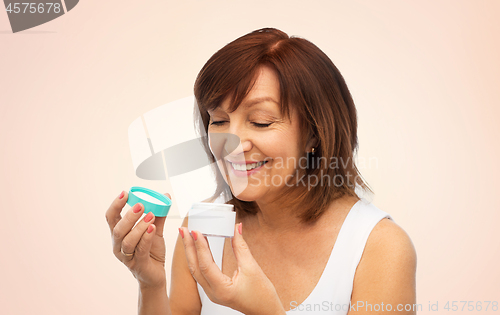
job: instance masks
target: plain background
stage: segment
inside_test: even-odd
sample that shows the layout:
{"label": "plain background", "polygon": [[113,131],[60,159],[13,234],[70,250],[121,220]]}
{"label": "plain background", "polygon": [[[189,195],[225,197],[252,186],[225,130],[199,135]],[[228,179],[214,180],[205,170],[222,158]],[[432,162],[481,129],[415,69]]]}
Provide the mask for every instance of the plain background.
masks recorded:
{"label": "plain background", "polygon": [[[103,213],[121,191],[138,184],[162,192],[170,191],[168,181],[142,181],[135,176],[128,147],[127,128],[132,121],[149,110],[192,94],[193,83],[198,72],[212,54],[227,43],[251,31],[264,27],[274,27],[312,41],[328,55],[342,72],[353,95],[359,114],[359,158],[378,162],[359,166],[361,172],[375,191],[374,204],[391,215],[410,235],[418,253],[417,302],[423,305],[423,314],[429,313],[427,304],[439,302],[440,312],[447,301],[500,301],[500,241],[498,192],[500,137],[499,117],[500,49],[500,2],[495,0],[401,1],[259,1],[105,1],[87,0],[79,3],[72,11],[58,19],[24,32],[12,34],[6,12],[0,10],[0,167],[1,215],[0,303],[2,314],[136,314],[137,286],[132,274],[112,255],[110,235]],[[168,273],[180,218],[167,221]],[[465,310],[454,314],[471,314]]]}

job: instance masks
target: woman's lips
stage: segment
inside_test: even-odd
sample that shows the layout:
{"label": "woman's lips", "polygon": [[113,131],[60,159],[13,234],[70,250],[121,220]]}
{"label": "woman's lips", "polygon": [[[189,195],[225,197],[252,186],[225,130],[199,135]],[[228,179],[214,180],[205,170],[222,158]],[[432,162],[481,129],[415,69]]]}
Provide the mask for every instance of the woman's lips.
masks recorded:
{"label": "woman's lips", "polygon": [[250,164],[255,164],[256,167],[252,169],[248,170],[235,169],[232,162],[226,160],[226,161],[234,175],[238,176],[239,177],[245,177],[259,171],[268,161],[251,162],[239,163],[233,163],[242,167],[245,167]]}

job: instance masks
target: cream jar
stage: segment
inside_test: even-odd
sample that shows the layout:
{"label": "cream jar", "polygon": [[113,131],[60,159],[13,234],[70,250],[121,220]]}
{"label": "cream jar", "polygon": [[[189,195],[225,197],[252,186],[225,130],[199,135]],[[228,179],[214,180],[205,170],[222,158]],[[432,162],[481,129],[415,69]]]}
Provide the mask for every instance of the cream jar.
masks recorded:
{"label": "cream jar", "polygon": [[205,236],[233,237],[235,227],[236,213],[233,205],[213,203],[206,203],[203,202],[199,203],[193,203],[188,215],[188,229],[191,231],[195,230],[200,232]]}

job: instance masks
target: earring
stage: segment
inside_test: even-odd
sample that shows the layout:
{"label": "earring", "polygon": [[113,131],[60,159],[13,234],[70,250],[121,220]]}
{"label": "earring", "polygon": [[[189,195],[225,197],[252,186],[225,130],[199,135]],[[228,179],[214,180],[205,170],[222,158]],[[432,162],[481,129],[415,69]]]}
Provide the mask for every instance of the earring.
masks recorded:
{"label": "earring", "polygon": [[312,169],[316,168],[315,161],[315,149],[313,146],[310,153],[309,151],[307,154],[307,169]]}

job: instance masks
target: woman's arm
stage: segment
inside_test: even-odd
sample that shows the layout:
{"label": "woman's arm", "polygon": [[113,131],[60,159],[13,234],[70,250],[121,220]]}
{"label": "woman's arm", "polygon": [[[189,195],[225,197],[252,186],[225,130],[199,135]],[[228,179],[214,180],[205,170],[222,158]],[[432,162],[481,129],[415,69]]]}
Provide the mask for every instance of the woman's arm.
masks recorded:
{"label": "woman's arm", "polygon": [[166,290],[166,283],[163,287],[157,288],[139,287],[139,315],[172,315],[170,310],[169,301]]}
{"label": "woman's arm", "polygon": [[349,315],[374,314],[385,314],[389,311],[398,314],[416,314],[417,309],[416,298],[416,252],[411,240],[404,230],[391,220],[383,219],[373,229],[367,241],[364,252],[356,271],[350,308]]}
{"label": "woman's arm", "polygon": [[[184,250],[184,246],[179,235],[174,250],[171,272],[172,270],[170,297],[167,296],[166,281],[158,287],[153,287],[139,286],[139,315],[199,315],[201,312],[201,305],[196,284],[188,268],[186,256]],[[186,217],[183,222],[182,226],[187,228],[188,222],[188,218]]]}

